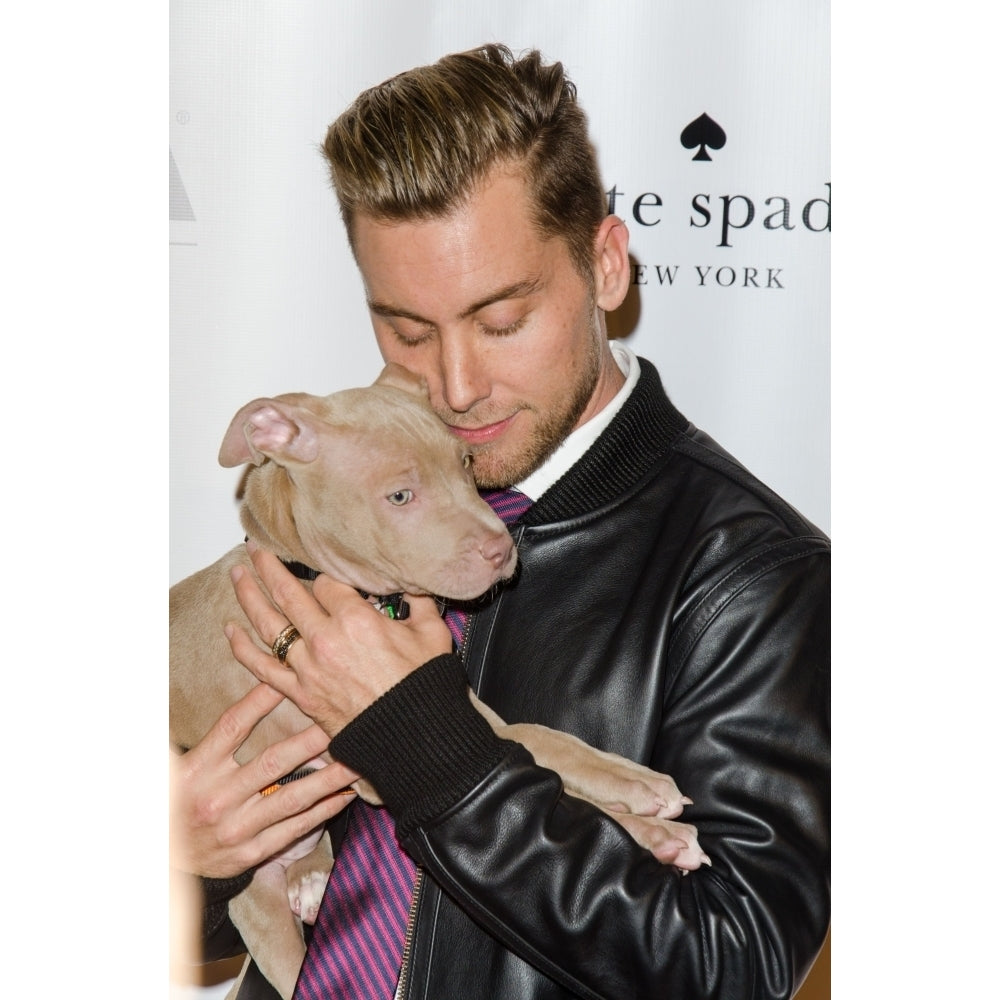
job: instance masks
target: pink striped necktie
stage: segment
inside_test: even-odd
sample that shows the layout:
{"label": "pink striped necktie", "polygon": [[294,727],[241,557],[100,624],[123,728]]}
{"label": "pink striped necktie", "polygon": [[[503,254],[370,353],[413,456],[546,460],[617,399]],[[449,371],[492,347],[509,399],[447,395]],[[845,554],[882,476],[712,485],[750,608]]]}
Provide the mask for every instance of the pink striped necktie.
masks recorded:
{"label": "pink striped necktie", "polygon": [[[352,803],[345,838],[328,881],[309,947],[294,992],[294,1000],[393,1000],[401,967],[406,930],[416,877],[416,865],[397,843],[394,821],[386,809],[372,807],[359,799]],[[529,497],[514,490],[484,491],[481,495],[507,525],[514,523],[532,505]],[[459,649],[470,613],[450,606],[444,617]]]}

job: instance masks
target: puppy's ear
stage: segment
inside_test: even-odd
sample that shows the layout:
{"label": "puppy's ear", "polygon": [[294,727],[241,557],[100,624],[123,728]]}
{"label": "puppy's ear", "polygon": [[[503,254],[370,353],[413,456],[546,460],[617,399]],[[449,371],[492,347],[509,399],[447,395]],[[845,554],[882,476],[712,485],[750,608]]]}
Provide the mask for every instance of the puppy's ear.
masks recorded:
{"label": "puppy's ear", "polygon": [[251,462],[259,466],[267,457],[284,466],[288,461],[311,462],[316,458],[319,450],[318,436],[314,427],[315,416],[305,408],[285,400],[261,398],[246,404],[234,417],[226,434],[219,453],[219,463],[224,467],[233,467]]}
{"label": "puppy's ear", "polygon": [[389,362],[373,384],[378,385],[383,385],[396,388],[427,399],[429,395],[426,379],[419,375],[394,362]]}

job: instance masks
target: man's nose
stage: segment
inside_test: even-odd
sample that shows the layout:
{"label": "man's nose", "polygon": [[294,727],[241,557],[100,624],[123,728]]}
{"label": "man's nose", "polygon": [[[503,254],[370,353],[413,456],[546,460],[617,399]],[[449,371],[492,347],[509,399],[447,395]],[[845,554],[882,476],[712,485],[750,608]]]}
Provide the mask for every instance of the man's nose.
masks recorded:
{"label": "man's nose", "polygon": [[491,384],[488,371],[474,344],[472,337],[462,332],[450,332],[441,336],[441,355],[440,360],[443,396],[447,406],[456,413],[468,412],[477,402],[490,396]]}

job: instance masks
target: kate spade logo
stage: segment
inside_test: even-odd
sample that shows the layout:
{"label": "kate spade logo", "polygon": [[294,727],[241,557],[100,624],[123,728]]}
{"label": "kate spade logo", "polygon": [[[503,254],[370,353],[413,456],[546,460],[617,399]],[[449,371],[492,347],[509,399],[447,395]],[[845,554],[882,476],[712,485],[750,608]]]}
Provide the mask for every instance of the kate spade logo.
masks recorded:
{"label": "kate spade logo", "polygon": [[697,153],[692,157],[692,161],[711,161],[711,156],[707,153],[707,148],[717,151],[725,146],[727,139],[725,131],[707,113],[703,113],[684,128],[680,134],[680,140],[683,147],[690,150],[697,149]]}

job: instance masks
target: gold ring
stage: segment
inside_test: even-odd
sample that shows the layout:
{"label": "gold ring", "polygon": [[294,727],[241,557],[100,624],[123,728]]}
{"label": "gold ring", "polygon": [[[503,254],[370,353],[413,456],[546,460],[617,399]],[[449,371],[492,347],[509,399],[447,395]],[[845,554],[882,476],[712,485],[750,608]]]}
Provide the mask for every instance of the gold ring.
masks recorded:
{"label": "gold ring", "polygon": [[289,650],[294,641],[300,638],[300,633],[294,625],[289,624],[278,635],[272,646],[272,653],[278,659],[280,663],[284,665]]}

